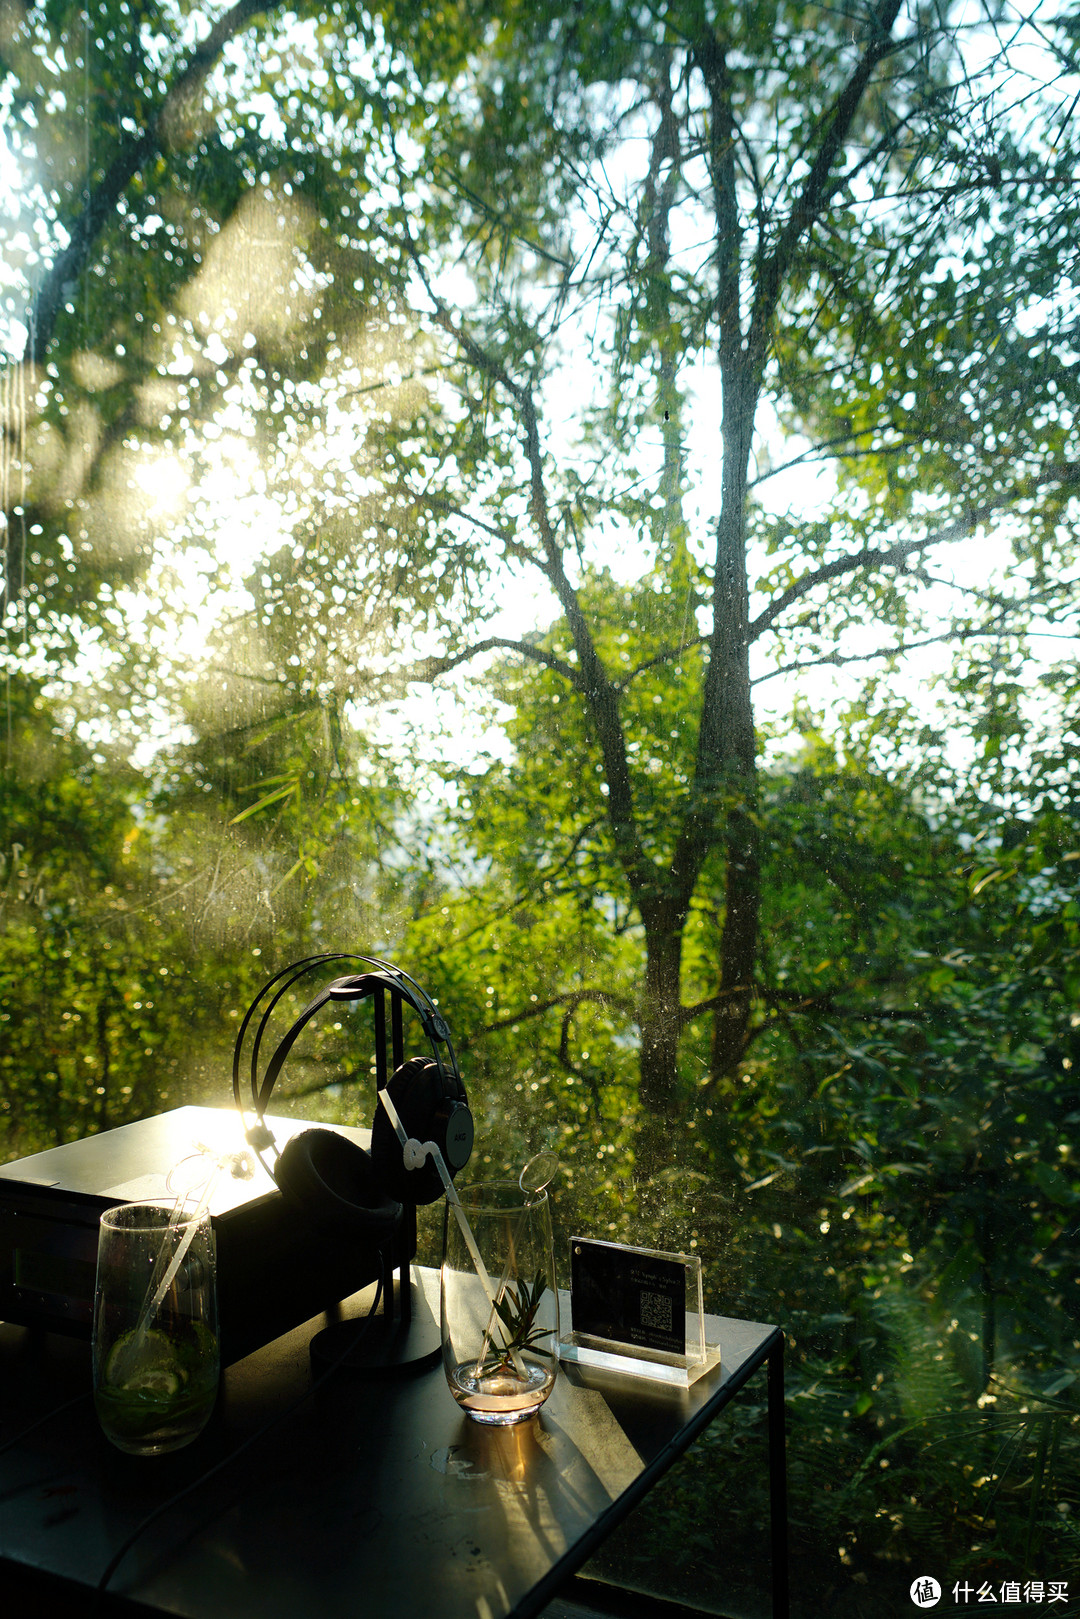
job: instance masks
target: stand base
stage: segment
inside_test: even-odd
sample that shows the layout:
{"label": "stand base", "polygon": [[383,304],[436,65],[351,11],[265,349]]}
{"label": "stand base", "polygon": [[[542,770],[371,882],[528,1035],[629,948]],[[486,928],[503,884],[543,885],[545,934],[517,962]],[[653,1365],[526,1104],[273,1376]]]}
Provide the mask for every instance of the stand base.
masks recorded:
{"label": "stand base", "polygon": [[372,1381],[409,1378],[430,1370],[441,1362],[441,1331],[421,1288],[409,1283],[411,1308],[406,1319],[402,1320],[398,1292],[401,1282],[395,1277],[395,1309],[390,1316],[381,1312],[372,1318],[355,1319],[339,1322],[320,1331],[311,1341],[309,1350],[313,1376],[321,1376],[332,1371]]}
{"label": "stand base", "polygon": [[687,1356],[677,1356],[646,1358],[635,1355],[632,1346],[598,1340],[581,1341],[579,1335],[572,1333],[568,1339],[557,1343],[558,1358],[564,1362],[664,1383],[681,1388],[689,1388],[703,1376],[721,1365],[719,1346],[707,1346],[705,1360],[691,1362]]}

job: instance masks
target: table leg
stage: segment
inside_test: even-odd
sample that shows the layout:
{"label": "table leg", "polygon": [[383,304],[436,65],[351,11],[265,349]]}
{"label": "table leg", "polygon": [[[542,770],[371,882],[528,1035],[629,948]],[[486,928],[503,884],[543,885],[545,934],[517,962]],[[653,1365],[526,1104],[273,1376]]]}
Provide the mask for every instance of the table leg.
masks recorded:
{"label": "table leg", "polygon": [[770,1510],[772,1603],[773,1619],[789,1619],[788,1546],[784,1374],[784,1338],[782,1332],[767,1359],[769,1472],[770,1484]]}

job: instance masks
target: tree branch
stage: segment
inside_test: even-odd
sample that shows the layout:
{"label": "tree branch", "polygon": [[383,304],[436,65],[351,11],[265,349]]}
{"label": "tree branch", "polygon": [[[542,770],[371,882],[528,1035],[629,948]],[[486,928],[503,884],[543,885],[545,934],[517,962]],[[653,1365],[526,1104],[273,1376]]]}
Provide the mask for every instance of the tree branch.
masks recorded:
{"label": "tree branch", "polygon": [[456,653],[427,659],[415,666],[416,672],[406,678],[429,681],[458,667],[484,652],[496,649],[508,650],[550,669],[564,678],[578,691],[584,690],[580,670],[559,657],[529,642],[500,637],[489,637],[479,643]]}
{"label": "tree branch", "polygon": [[422,505],[456,517],[494,538],[502,544],[505,553],[524,563],[537,566],[537,558],[524,547],[516,543],[512,535],[498,525],[484,521],[448,497],[425,490],[421,498]]}
{"label": "tree branch", "polygon": [[638,665],[627,674],[614,683],[616,688],[620,692],[627,690],[634,679],[653,668],[668,662],[695,648],[708,643],[708,637],[699,635],[663,651]]}
{"label": "tree branch", "polygon": [[785,226],[781,231],[773,251],[761,264],[747,345],[752,373],[756,379],[762,375],[772,325],[783,284],[799,241],[820,216],[846,177],[832,173],[863,96],[878,64],[896,48],[891,33],[900,10],[901,0],[885,0],[872,16],[871,37],[851,77],[837,97],[829,124]]}
{"label": "tree branch", "polygon": [[929,535],[916,540],[901,541],[890,547],[868,546],[856,553],[841,557],[810,571],[788,588],[749,625],[750,641],[755,640],[773,625],[780,614],[819,585],[866,568],[897,566],[908,558],[940,543],[949,543],[967,536],[996,509],[996,505],[986,505],[969,509],[961,518]]}
{"label": "tree branch", "polygon": [[604,1006],[613,1006],[625,1012],[632,1018],[636,1015],[636,1006],[626,998],[601,989],[584,989],[567,992],[533,1004],[522,1010],[480,1028],[469,1039],[476,1039],[484,1035],[499,1032],[532,1018],[538,1017],[555,1008],[562,1008],[570,1017],[584,1002],[592,1002]]}
{"label": "tree branch", "polygon": [[[941,634],[902,644],[880,648],[867,653],[847,655],[829,654],[816,658],[792,662],[756,678],[752,683],[756,687],[776,677],[812,668],[833,666],[838,667],[895,656],[902,656],[912,651],[945,642],[960,642],[984,636],[996,636],[1002,633],[1001,628],[988,629],[971,627],[966,629],[951,628]],[[1055,638],[1065,640],[1076,639],[1064,636]]]}
{"label": "tree branch", "polygon": [[618,708],[618,693],[596,650],[589,625],[564,566],[563,551],[548,502],[536,405],[530,386],[514,381],[499,358],[491,354],[453,317],[447,305],[434,288],[407,223],[403,226],[405,249],[431,301],[435,321],[458,346],[469,364],[504,388],[519,413],[529,477],[529,511],[544,552],[545,562],[535,564],[554,590],[567,621],[578,660],[573,680],[595,725],[604,761],[609,821],[617,855],[636,899],[647,908],[657,887],[657,875],[643,848],[636,819],[628,758]]}
{"label": "tree branch", "polygon": [[970,535],[974,529],[1012,501],[1031,498],[1034,493],[1056,483],[1066,488],[1080,485],[1080,462],[1061,462],[1051,466],[1042,476],[1027,481],[1008,496],[968,508],[961,517],[946,526],[918,539],[898,542],[890,547],[865,547],[859,552],[842,557],[809,572],[787,589],[749,625],[751,642],[770,628],[781,613],[820,584],[842,577],[864,568],[897,566],[908,558],[939,544],[951,543]]}
{"label": "tree branch", "polygon": [[[835,437],[819,441],[806,450],[786,461],[770,467],[748,481],[748,489],[752,489],[803,464],[827,459],[826,453],[844,445],[851,445],[852,449],[841,457],[831,459],[854,459],[870,455],[887,455],[896,454],[922,441],[926,434],[919,434],[899,439],[888,444],[869,445],[864,451],[854,447],[856,439],[870,436],[883,430],[881,426],[862,428],[856,434],[849,431]],[[892,428],[893,423],[886,423],[885,427]]]}

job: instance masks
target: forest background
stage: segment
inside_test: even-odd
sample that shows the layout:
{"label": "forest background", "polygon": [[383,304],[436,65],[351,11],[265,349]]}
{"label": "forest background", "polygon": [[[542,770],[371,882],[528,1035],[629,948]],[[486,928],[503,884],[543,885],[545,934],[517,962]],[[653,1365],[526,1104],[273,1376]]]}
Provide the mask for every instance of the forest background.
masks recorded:
{"label": "forest background", "polygon": [[[512,1170],[542,1145],[560,1152],[559,1226],[702,1254],[711,1309],[781,1323],[790,1336],[790,1451],[797,1613],[906,1614],[914,1575],[989,1583],[997,1597],[1073,1578],[1062,1614],[1080,1612],[1080,1105],[1077,577],[1080,11],[1055,5],[629,3],[192,5],[163,0],[0,4],[3,623],[0,1149],[10,1158],[193,1100],[223,1105],[236,1025],[269,973],[316,950],[389,955],[437,996],[455,1034],[481,1131],[474,1173]],[[765,1611],[764,1403],[748,1402],[685,1465],[593,1573],[734,1617]],[[291,1067],[286,1110],[368,1122],[368,1063],[347,1020],[319,1024]]]}

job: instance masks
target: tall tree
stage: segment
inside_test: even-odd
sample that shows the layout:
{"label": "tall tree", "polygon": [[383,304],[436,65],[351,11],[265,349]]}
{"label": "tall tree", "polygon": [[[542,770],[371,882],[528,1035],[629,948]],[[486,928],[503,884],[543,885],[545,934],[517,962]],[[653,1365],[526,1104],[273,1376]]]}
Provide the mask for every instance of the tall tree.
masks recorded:
{"label": "tall tree", "polygon": [[[222,428],[256,445],[258,475],[278,513],[277,560],[251,576],[250,632],[233,645],[235,681],[262,689],[265,722],[387,691],[387,671],[436,682],[496,651],[542,672],[588,759],[598,792],[550,836],[612,863],[644,939],[637,1003],[641,1103],[658,1118],[680,1109],[679,1042],[690,1018],[713,1013],[712,1083],[739,1062],[762,1006],[760,761],[752,682],[773,670],[883,655],[889,669],[927,638],[959,636],[978,720],[1001,754],[1020,711],[997,677],[1031,625],[1066,610],[1075,466],[1069,310],[1075,254],[1071,34],[1060,18],[1003,41],[998,23],[889,0],[844,14],[777,3],[753,8],[554,4],[473,11],[402,6],[316,8],[284,18],[235,7],[204,38],[193,14],[172,44],[145,18],[101,18],[64,59],[109,83],[103,43],[123,37],[125,91],[92,126],[92,145],[42,200],[52,214],[25,343],[40,410],[27,487],[8,523],[8,580],[69,645],[74,608],[106,630],[109,581],[93,571],[119,472],[167,447],[192,481],[185,530],[193,541],[212,527]],[[50,102],[33,37],[56,57],[76,14],[28,11],[8,33],[5,80],[30,125]],[[1013,549],[1003,580],[967,590],[944,630],[935,592],[946,549],[1002,533]],[[812,520],[762,503],[766,481],[783,462],[830,467],[825,513]],[[687,995],[684,940],[696,904],[718,919],[711,992]],[[488,624],[526,577],[540,588],[536,631]],[[152,552],[152,523],[108,553],[123,578]],[[81,433],[84,481],[60,497],[58,473]],[[66,598],[55,584],[65,554],[74,572]],[[1031,45],[1022,83],[1011,51]],[[684,762],[665,773],[665,741]],[[1008,242],[1012,274],[993,273]]]}
{"label": "tall tree", "polygon": [[[705,1005],[714,1011],[711,1083],[738,1064],[763,998],[759,950],[762,858],[752,674],[880,656],[890,668],[925,641],[954,637],[964,648],[959,686],[991,671],[986,707],[1002,706],[993,670],[1021,649],[1024,629],[1070,609],[1073,538],[1068,519],[1076,475],[1068,312],[1075,266],[1070,47],[1044,53],[1045,83],[1021,86],[990,28],[891,2],[843,17],[779,5],[746,12],[671,4],[658,15],[623,6],[512,15],[479,68],[464,126],[443,125],[441,152],[409,165],[401,183],[445,210],[416,224],[404,209],[393,218],[461,389],[446,455],[481,432],[504,456],[485,465],[467,515],[489,523],[503,565],[540,575],[553,608],[549,633],[519,637],[455,632],[426,672],[435,677],[494,649],[519,656],[562,690],[556,732],[592,764],[602,805],[586,790],[561,834],[566,851],[604,846],[644,932],[644,973],[638,997],[642,1104],[655,1115],[679,1111],[679,1035]],[[759,494],[786,430],[803,434],[786,459],[835,466],[835,495],[816,521],[764,507]],[[949,546],[980,545],[1007,534],[1011,580],[966,591],[942,619],[932,593]],[[689,919],[707,883],[720,922],[712,996],[686,998],[683,953]],[[623,547],[636,558],[641,594],[620,599],[596,570]],[[1019,92],[1035,98],[1057,142],[1019,134]],[[653,682],[652,703],[675,720],[679,741],[665,750],[640,696]],[[993,284],[1006,241],[1012,242],[1016,278]],[[450,291],[450,265],[471,277],[467,302]],[[1049,259],[1039,251],[1049,229],[1062,249]]]}

